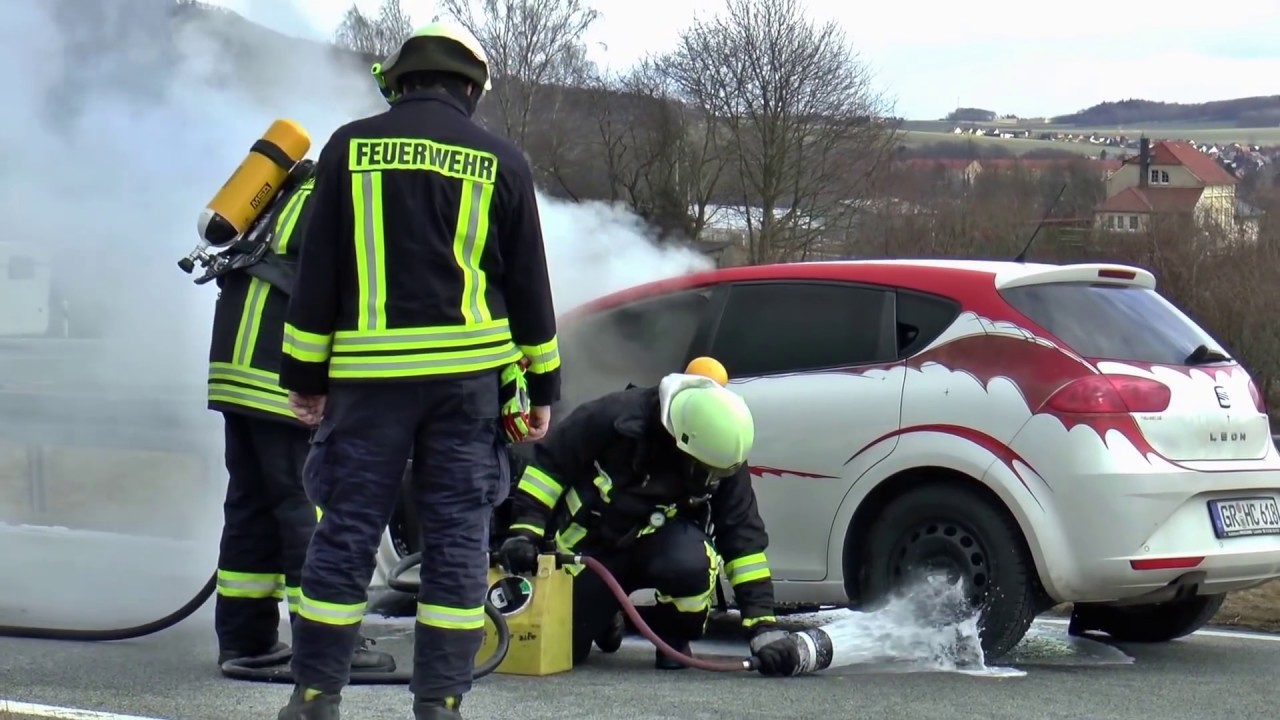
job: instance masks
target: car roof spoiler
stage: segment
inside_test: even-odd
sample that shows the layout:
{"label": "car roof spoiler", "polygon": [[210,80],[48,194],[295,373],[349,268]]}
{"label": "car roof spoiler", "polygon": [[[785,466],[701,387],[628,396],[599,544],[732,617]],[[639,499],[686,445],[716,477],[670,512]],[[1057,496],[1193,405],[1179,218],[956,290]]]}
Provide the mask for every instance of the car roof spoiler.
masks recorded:
{"label": "car roof spoiler", "polygon": [[1089,282],[1125,285],[1149,289],[1156,288],[1156,281],[1153,274],[1140,268],[1125,265],[1101,263],[1083,263],[1057,266],[1048,265],[1013,267],[998,272],[995,277],[995,286],[997,290],[1053,283]]}

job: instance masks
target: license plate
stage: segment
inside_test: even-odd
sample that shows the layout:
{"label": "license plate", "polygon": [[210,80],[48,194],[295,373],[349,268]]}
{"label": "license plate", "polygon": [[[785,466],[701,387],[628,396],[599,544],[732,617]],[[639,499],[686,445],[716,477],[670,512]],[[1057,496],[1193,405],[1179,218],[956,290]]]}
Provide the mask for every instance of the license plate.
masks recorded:
{"label": "license plate", "polygon": [[1274,498],[1240,498],[1236,499],[1212,500],[1208,504],[1215,532],[1218,538],[1225,538],[1255,535],[1280,534],[1280,506]]}

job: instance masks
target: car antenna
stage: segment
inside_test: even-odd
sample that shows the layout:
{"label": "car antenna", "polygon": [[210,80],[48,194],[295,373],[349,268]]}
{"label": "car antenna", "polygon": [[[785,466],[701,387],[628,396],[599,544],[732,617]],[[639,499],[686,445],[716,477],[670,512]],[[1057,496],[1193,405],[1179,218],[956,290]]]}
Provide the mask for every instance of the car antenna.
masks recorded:
{"label": "car antenna", "polygon": [[1047,221],[1050,215],[1067,188],[1068,184],[1064,183],[1055,197],[1046,210],[1045,214],[1035,228],[1031,236],[1019,254],[1013,260],[1012,262],[1025,263],[1027,254],[1039,232]]}

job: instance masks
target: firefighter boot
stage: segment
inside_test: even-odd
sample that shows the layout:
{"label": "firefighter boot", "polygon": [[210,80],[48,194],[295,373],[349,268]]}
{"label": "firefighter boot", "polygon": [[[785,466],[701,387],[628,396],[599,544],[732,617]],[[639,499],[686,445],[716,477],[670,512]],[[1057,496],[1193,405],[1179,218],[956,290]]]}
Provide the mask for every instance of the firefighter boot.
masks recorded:
{"label": "firefighter boot", "polygon": [[393,656],[384,652],[371,650],[370,646],[376,644],[375,640],[361,636],[352,657],[351,670],[357,672],[394,672],[397,666]]}
{"label": "firefighter boot", "polygon": [[622,611],[618,611],[613,617],[609,624],[595,639],[595,644],[602,652],[613,653],[619,650],[623,641],[625,633],[625,623]]}
{"label": "firefighter boot", "polygon": [[433,698],[415,697],[413,708],[415,720],[461,720],[462,716],[460,712],[462,698],[457,696],[442,698]]}
{"label": "firefighter boot", "polygon": [[[675,651],[687,656],[692,655],[686,619],[681,617],[674,606],[662,602],[651,609],[649,624],[654,633]],[[661,649],[655,651],[655,668],[661,670],[683,670],[689,667],[681,661],[666,655]]]}
{"label": "firefighter boot", "polygon": [[229,661],[250,661],[256,666],[274,665],[286,662],[290,659],[291,649],[288,644],[276,641],[273,645],[258,651],[246,651],[230,648],[219,649],[218,660],[219,667]]}
{"label": "firefighter boot", "polygon": [[306,690],[300,687],[296,687],[287,705],[278,713],[277,720],[340,720],[339,706],[341,701],[340,695],[324,693],[318,691]]}

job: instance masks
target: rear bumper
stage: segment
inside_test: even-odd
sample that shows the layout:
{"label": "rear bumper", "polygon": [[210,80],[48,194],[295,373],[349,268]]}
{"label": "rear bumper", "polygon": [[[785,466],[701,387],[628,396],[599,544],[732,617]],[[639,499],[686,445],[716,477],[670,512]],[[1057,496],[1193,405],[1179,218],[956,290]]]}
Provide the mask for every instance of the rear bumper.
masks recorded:
{"label": "rear bumper", "polygon": [[[1079,475],[1053,484],[1053,493],[1045,497],[1046,533],[1041,535],[1044,585],[1055,600],[1074,602],[1138,601],[1155,602],[1171,598],[1170,586],[1196,585],[1199,594],[1211,594],[1246,589],[1280,576],[1280,534],[1219,539],[1215,535],[1208,504],[1209,500],[1248,497],[1270,497],[1280,501],[1280,469],[1242,472],[1197,472],[1189,471]],[[1176,568],[1134,569],[1132,561],[1153,561],[1185,558]]]}

